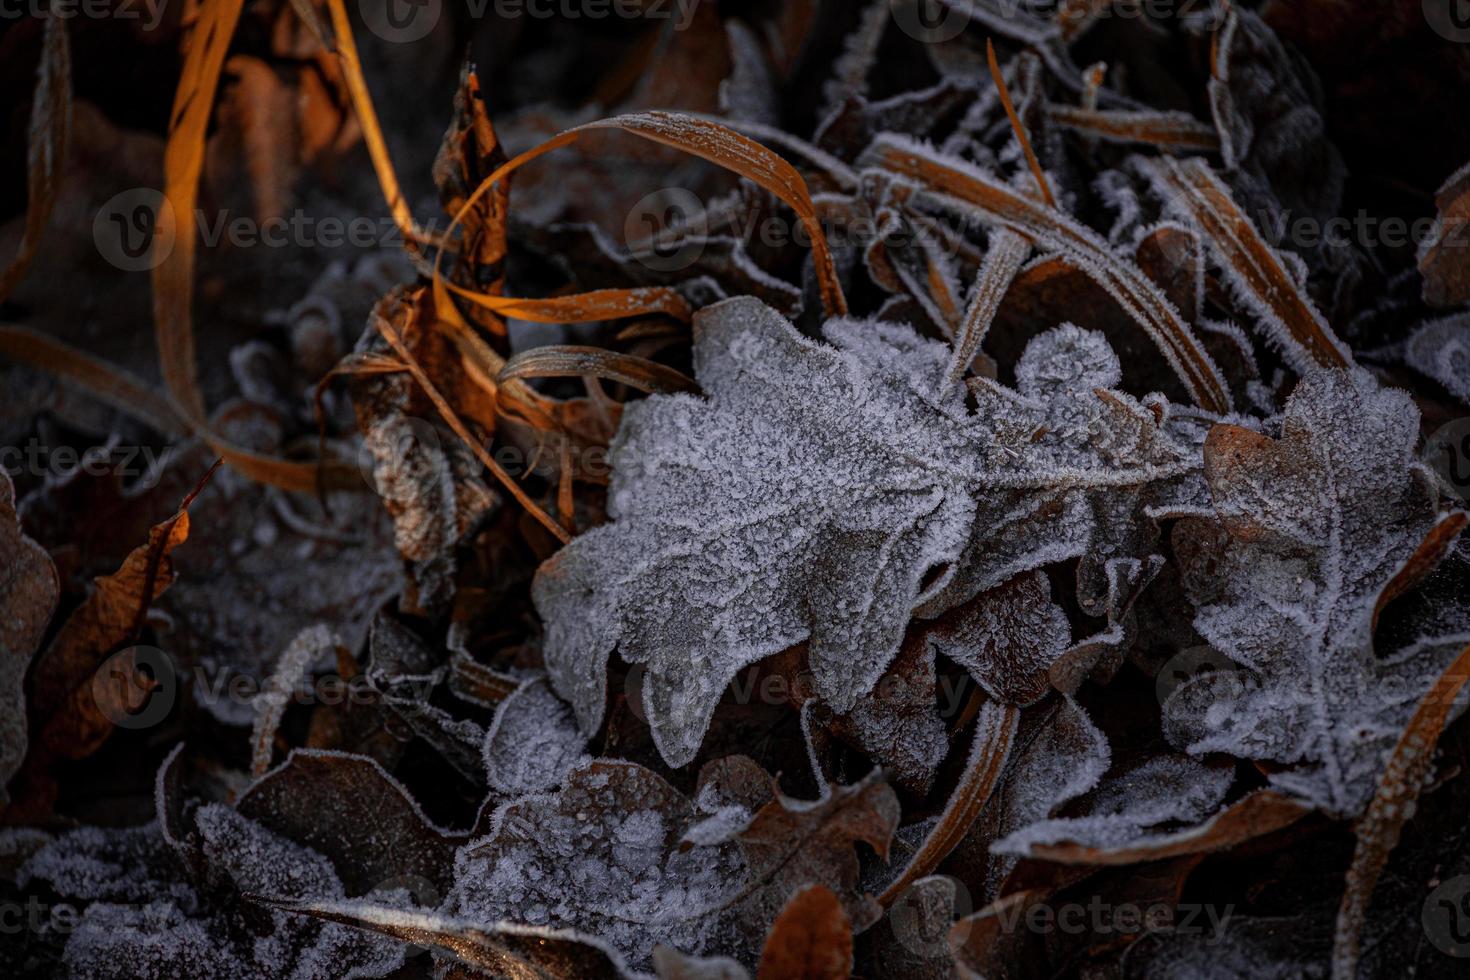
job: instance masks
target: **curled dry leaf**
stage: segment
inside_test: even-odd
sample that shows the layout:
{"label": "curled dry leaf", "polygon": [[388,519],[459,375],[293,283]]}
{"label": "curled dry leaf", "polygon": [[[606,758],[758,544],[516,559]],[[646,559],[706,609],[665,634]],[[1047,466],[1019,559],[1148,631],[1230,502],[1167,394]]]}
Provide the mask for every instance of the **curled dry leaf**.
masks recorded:
{"label": "curled dry leaf", "polygon": [[1418,267],[1424,279],[1423,295],[1426,302],[1435,307],[1453,307],[1470,299],[1470,268],[1466,262],[1465,246],[1470,245],[1470,162],[1447,178],[1436,194],[1437,217],[1433,232],[1421,243],[1418,258]]}
{"label": "curled dry leaf", "polygon": [[1419,327],[1408,339],[1405,358],[1410,366],[1439,382],[1463,403],[1470,404],[1470,315],[1462,313],[1434,320]]}
{"label": "curled dry leaf", "polygon": [[174,582],[176,571],[172,552],[190,536],[189,506],[211,476],[212,468],[173,516],[152,528],[148,542],[134,549],[115,573],[97,578],[91,596],[68,617],[37,662],[32,677],[31,711],[40,738],[30,763],[42,771],[54,759],[80,759],[92,754],[109,736],[118,722],[145,707],[154,683],[173,679],[146,675],[132,647],[108,658],[139,637],[150,605]]}

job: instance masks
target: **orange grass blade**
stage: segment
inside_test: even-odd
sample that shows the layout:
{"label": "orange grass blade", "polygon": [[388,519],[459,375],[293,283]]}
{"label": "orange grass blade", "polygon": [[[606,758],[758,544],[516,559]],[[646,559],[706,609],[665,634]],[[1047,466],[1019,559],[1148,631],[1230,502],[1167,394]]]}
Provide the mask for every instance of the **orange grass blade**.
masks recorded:
{"label": "orange grass blade", "polygon": [[1204,232],[1204,237],[1224,265],[1235,291],[1259,316],[1268,337],[1280,345],[1294,370],[1303,374],[1318,366],[1337,368],[1352,366],[1352,357],[1286,267],[1280,255],[1265,240],[1206,162],[1196,157],[1180,161],[1162,158],[1144,162],[1146,170],[1171,203],[1185,212]]}
{"label": "orange grass blade", "polygon": [[693,380],[673,368],[644,358],[590,346],[555,345],[534,348],[512,357],[497,379],[502,382],[513,379],[547,377],[592,377],[624,384],[646,392],[698,392],[698,387]]}
{"label": "orange grass blade", "polygon": [[1048,182],[1037,158],[1025,129],[1015,109],[998,63],[992,40],[987,39],[987,58],[990,73],[998,91],[1001,102],[1009,120],[1014,133],[1022,149],[1040,193],[1048,206],[1054,209],[1057,205]]}
{"label": "orange grass blade", "polygon": [[446,423],[464,442],[477,458],[524,508],[564,544],[569,543],[572,537],[555,519],[545,512],[501,466],[470,432],[423,369],[415,360],[395,327],[383,316],[374,316],[374,322],[381,335],[387,340]]}
{"label": "orange grass blade", "polygon": [[267,456],[239,447],[209,430],[203,396],[198,384],[192,313],[196,245],[194,217],[205,153],[205,139],[222,67],[243,6],[243,0],[205,0],[190,37],[170,119],[170,130],[165,152],[165,199],[169,207],[160,217],[163,234],[174,232],[174,246],[168,257],[153,270],[155,332],[162,376],[183,420],[235,468],[249,478],[290,490],[315,493],[322,485],[330,489],[367,489],[357,469],[335,461],[295,462]]}
{"label": "orange grass blade", "polygon": [[1231,409],[1230,393],[1216,365],[1159,287],[1132,263],[1117,255],[1100,235],[1060,211],[1049,208],[957,160],[942,159],[933,150],[898,137],[881,136],[870,152],[885,169],[914,180],[928,191],[933,205],[968,216],[977,216],[1026,236],[1043,249],[1056,251],[1100,284],[1145,330],[1185,385],[1195,402],[1208,411],[1224,414]]}

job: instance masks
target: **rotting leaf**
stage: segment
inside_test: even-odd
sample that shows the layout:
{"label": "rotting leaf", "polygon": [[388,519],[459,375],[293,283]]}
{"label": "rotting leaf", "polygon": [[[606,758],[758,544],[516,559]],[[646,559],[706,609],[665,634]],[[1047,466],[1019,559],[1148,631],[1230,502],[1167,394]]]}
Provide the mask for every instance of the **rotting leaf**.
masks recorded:
{"label": "rotting leaf", "polygon": [[421,900],[435,901],[448,890],[455,848],[464,838],[431,823],[407,790],[374,761],[366,757],[320,750],[294,749],[283,763],[250,785],[235,804],[238,812],[278,835],[318,852],[332,862],[348,896],[361,896],[379,886],[391,886],[395,879],[430,882],[439,894],[416,896]]}

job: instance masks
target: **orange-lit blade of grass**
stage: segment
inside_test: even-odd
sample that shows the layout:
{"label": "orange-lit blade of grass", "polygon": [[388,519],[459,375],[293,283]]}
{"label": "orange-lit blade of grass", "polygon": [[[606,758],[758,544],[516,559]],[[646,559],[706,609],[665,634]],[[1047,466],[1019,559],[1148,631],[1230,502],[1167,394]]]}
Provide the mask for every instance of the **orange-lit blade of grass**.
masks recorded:
{"label": "orange-lit blade of grass", "polygon": [[170,118],[169,136],[165,152],[165,196],[172,212],[158,215],[159,222],[173,222],[174,228],[160,228],[161,235],[174,234],[174,246],[168,257],[153,270],[154,307],[157,342],[164,381],[173,397],[180,402],[187,416],[201,424],[206,416],[204,401],[197,382],[195,350],[192,328],[193,273],[196,244],[193,221],[205,151],[205,136],[223,64],[243,6],[243,0],[203,0],[186,49],[183,67]]}
{"label": "orange-lit blade of grass", "polygon": [[415,242],[426,237],[417,229],[410,210],[402,194],[361,66],[347,13],[342,0],[327,0],[334,34],[335,48],[352,103],[384,197],[394,221],[411,250]]}
{"label": "orange-lit blade of grass", "polygon": [[516,414],[538,429],[553,431],[560,429],[553,414],[542,407],[543,397],[519,380],[513,379],[501,383],[499,376],[507,362],[465,319],[454,304],[448,288],[449,283],[436,273],[431,285],[437,327],[454,343],[460,354],[462,364],[469,378],[478,386],[495,397],[498,405],[508,408],[513,406]]}
{"label": "orange-lit blade of grass", "polygon": [[687,303],[675,290],[664,287],[642,287],[626,289],[606,289],[542,299],[513,298],[472,291],[446,281],[444,286],[455,295],[504,317],[540,323],[573,323],[616,319],[662,313],[688,323],[692,315]]}
{"label": "orange-lit blade of grass", "polygon": [[624,384],[646,392],[694,392],[699,390],[694,381],[675,369],[641,357],[588,346],[554,345],[530,349],[510,359],[497,379],[502,382],[514,379],[544,377],[592,377]]}
{"label": "orange-lit blade of grass", "polygon": [[46,336],[21,327],[0,324],[0,356],[36,367],[76,385],[91,395],[164,434],[179,437],[195,434],[209,442],[231,465],[252,478],[290,490],[307,491],[365,487],[358,470],[334,460],[324,460],[320,468],[314,463],[290,462],[241,449],[215,437],[182,415],[174,402],[155,393],[154,385],[124,370]]}
{"label": "orange-lit blade of grass", "polygon": [[537,505],[524,490],[495,460],[466,427],[423,369],[415,360],[394,325],[381,315],[375,315],[374,320],[376,328],[392,347],[446,423],[516,500],[563,543],[568,543],[572,538],[560,524]]}
{"label": "orange-lit blade of grass", "polygon": [[[603,129],[621,130],[687,152],[723,167],[764,187],[793,209],[809,235],[824,308],[829,316],[845,315],[847,306],[830,250],[804,179],[787,161],[764,146],[709,119],[673,113],[650,111],[590,122],[567,131],[507,162],[486,178],[462,206],[450,224],[449,235],[459,225],[475,201],[504,178],[537,157],[578,139],[584,131]],[[440,261],[436,258],[435,279],[441,278]]]}
{"label": "orange-lit blade of grass", "polygon": [[1263,328],[1282,348],[1293,368],[1302,374],[1317,366],[1344,367],[1353,364],[1350,354],[1285,265],[1280,255],[1268,244],[1206,162],[1198,158],[1179,160],[1163,158],[1145,161],[1145,170],[1163,193],[1204,231],[1206,240],[1221,261],[1236,292],[1260,315]]}
{"label": "orange-lit blade of grass", "polygon": [[1021,148],[1042,197],[1050,208],[1056,208],[1056,201],[1024,127],[1015,109],[997,59],[992,41],[987,39],[987,58],[989,70],[997,89],[1002,105]]}
{"label": "orange-lit blade of grass", "polygon": [[630,114],[585,124],[577,129],[619,129],[700,157],[749,179],[768,190],[793,209],[809,235],[824,308],[830,317],[847,314],[847,305],[825,235],[818,219],[804,178],[783,158],[762,145],[724,126],[706,119],[674,113],[653,111]]}
{"label": "orange-lit blade of grass", "polygon": [[1332,980],[1353,980],[1357,975],[1361,938],[1372,894],[1422,790],[1436,746],[1456,699],[1470,680],[1470,646],[1465,646],[1422,698],[1392,752],[1373,799],[1355,828],[1357,841],[1337,919],[1332,959]]}
{"label": "orange-lit blade of grass", "polygon": [[29,125],[27,169],[27,204],[23,236],[15,259],[0,275],[0,300],[7,298],[24,276],[32,260],[59,193],[64,175],[71,120],[71,61],[65,20],[53,13],[46,17],[41,54]]}
{"label": "orange-lit blade of grass", "polygon": [[1051,104],[1047,110],[1050,118],[1059,125],[1114,142],[1146,144],[1170,149],[1215,152],[1219,150],[1219,138],[1214,128],[1182,112],[1101,110]]}
{"label": "orange-lit blade of grass", "polygon": [[869,152],[887,170],[915,180],[928,191],[933,205],[966,216],[976,216],[1027,236],[1042,249],[1056,251],[1103,287],[1153,340],[1197,404],[1212,412],[1229,412],[1232,398],[1217,367],[1162,290],[1130,262],[1115,253],[1100,235],[1060,211],[1049,208],[957,160],[938,157],[935,151],[900,137],[880,136]]}
{"label": "orange-lit blade of grass", "polygon": [[205,151],[206,132],[225,57],[240,16],[243,0],[204,0],[190,36],[172,111],[165,155],[165,196],[169,207],[158,219],[166,225],[160,233],[174,235],[173,251],[153,270],[155,333],[163,379],[184,420],[235,468],[250,478],[291,490],[313,492],[320,487],[364,489],[364,482],[354,468],[328,461],[318,463],[289,461],[262,455],[233,444],[209,430],[204,400],[198,384],[192,321],[193,283],[196,243],[194,218]]}
{"label": "orange-lit blade of grass", "polygon": [[169,401],[155,393],[154,386],[128,372],[99,360],[84,352],[39,333],[18,326],[0,325],[0,354],[17,362],[28,364],[75,383],[93,396],[145,423],[158,432],[175,436],[187,433],[189,428]]}

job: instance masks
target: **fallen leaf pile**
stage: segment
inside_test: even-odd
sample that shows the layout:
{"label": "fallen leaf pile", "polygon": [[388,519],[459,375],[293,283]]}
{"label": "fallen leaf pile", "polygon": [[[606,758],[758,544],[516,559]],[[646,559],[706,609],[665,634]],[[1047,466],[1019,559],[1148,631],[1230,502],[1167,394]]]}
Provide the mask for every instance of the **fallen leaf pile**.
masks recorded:
{"label": "fallen leaf pile", "polygon": [[1470,721],[1470,309],[1470,130],[1424,119],[1462,106],[1470,33],[1425,6],[1241,3],[1151,8],[1083,0],[815,0],[534,6],[201,0],[136,23],[37,10],[0,34],[8,88],[0,294],[0,965],[8,976],[106,978],[1157,978],[1461,976],[1470,950]]}

